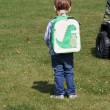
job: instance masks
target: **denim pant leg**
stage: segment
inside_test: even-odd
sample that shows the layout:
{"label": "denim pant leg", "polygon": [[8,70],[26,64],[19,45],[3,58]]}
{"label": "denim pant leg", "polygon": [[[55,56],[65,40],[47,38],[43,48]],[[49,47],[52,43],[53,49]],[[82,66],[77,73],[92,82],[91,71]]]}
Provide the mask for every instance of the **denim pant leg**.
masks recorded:
{"label": "denim pant leg", "polygon": [[74,80],[74,69],[73,58],[73,54],[69,53],[71,54],[68,54],[65,56],[64,63],[65,78],[67,86],[66,94],[68,95],[75,94],[76,94]]}
{"label": "denim pant leg", "polygon": [[64,82],[64,75],[63,64],[62,66],[60,55],[53,55],[51,56],[53,71],[54,69],[54,75],[55,89],[55,93],[56,95],[60,95],[65,94],[63,80]]}

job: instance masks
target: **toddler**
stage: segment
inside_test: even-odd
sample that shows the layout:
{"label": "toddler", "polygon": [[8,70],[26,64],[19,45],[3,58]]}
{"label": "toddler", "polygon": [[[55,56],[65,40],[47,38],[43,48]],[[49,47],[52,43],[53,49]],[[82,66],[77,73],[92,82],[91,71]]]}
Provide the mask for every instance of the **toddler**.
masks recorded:
{"label": "toddler", "polygon": [[[64,99],[64,96],[67,95],[68,97],[73,99],[77,97],[76,92],[76,90],[74,82],[74,70],[73,57],[73,53],[63,53],[59,54],[55,53],[52,47],[51,42],[51,33],[52,23],[54,19],[53,19],[48,23],[47,28],[45,34],[45,43],[46,43],[48,47],[50,52],[51,58],[52,67],[54,71],[54,77],[55,91],[55,95],[52,95],[51,98]],[[68,13],[71,9],[71,0],[54,0],[54,9],[58,17],[59,16],[67,16]],[[67,89],[64,88],[64,79],[65,79],[67,87]]]}

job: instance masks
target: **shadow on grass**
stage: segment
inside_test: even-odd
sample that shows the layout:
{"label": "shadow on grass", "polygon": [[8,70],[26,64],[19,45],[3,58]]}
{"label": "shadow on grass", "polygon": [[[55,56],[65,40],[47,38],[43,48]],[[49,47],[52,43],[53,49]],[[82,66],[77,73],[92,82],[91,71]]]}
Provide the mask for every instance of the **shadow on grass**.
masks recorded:
{"label": "shadow on grass", "polygon": [[96,52],[96,48],[94,47],[95,48],[91,48],[91,52],[92,56],[97,57]]}
{"label": "shadow on grass", "polygon": [[49,82],[47,81],[37,81],[33,82],[32,90],[33,89],[37,90],[43,93],[55,94],[54,93],[54,85],[53,84],[49,84]]}

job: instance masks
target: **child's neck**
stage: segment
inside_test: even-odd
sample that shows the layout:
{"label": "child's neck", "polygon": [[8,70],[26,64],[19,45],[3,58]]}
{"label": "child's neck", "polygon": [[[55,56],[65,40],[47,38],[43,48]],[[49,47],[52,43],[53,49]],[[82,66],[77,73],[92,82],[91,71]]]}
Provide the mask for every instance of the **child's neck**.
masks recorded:
{"label": "child's neck", "polygon": [[69,11],[64,10],[60,10],[57,12],[58,16],[66,16],[68,12]]}

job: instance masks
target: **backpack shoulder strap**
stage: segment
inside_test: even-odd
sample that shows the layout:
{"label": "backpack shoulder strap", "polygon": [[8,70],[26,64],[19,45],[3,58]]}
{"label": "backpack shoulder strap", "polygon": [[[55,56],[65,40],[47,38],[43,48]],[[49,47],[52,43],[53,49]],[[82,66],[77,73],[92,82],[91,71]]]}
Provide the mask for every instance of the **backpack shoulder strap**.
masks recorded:
{"label": "backpack shoulder strap", "polygon": [[76,20],[79,24],[80,26],[81,24],[81,23],[73,17],[72,16],[68,16],[67,19],[72,19]]}
{"label": "backpack shoulder strap", "polygon": [[76,19],[74,17],[70,16],[68,16],[67,19]]}

